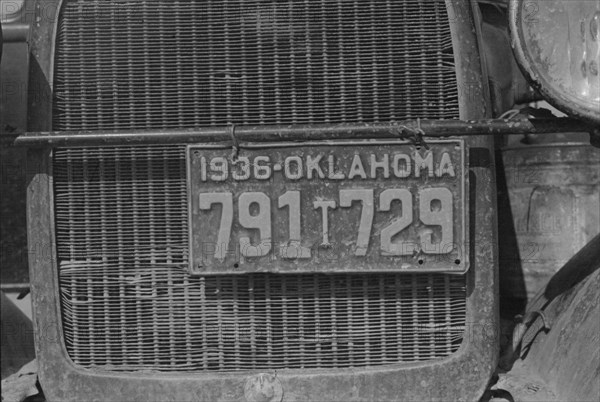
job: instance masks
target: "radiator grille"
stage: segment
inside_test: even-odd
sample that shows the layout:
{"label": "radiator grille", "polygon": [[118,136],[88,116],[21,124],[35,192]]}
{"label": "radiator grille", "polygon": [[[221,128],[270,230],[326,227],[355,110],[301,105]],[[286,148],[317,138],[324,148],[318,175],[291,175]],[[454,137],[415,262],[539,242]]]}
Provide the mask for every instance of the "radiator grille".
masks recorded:
{"label": "radiator grille", "polygon": [[458,94],[448,15],[444,0],[356,0],[170,1],[154,0],[136,1],[66,0],[61,11],[56,46],[54,90],[54,130],[145,129],[178,128],[230,124],[276,124],[342,122],[384,122],[406,118],[458,118]]}
{"label": "radiator grille", "polygon": [[64,336],[68,353],[77,365],[117,371],[153,370],[170,371],[230,371],[248,369],[323,368],[375,366],[392,363],[426,361],[448,356],[457,350],[462,340],[465,322],[466,293],[464,277],[440,274],[296,275],[255,274],[208,277],[192,277],[187,274],[187,212],[185,148],[180,146],[128,147],[55,150],[53,161],[56,232]]}
{"label": "radiator grille", "polygon": [[[53,163],[57,252],[64,335],[68,354],[78,366],[116,371],[228,371],[252,369],[359,367],[439,359],[456,352],[461,342],[465,324],[466,288],[464,277],[439,274],[301,275],[262,274],[195,278],[187,274],[188,241],[185,154],[183,146],[56,149]],[[230,124],[276,124],[342,122],[376,122],[416,117],[458,118],[458,95],[448,18],[443,0],[199,1],[122,1],[65,0],[59,19],[55,63],[53,128],[57,130],[164,129]]]}

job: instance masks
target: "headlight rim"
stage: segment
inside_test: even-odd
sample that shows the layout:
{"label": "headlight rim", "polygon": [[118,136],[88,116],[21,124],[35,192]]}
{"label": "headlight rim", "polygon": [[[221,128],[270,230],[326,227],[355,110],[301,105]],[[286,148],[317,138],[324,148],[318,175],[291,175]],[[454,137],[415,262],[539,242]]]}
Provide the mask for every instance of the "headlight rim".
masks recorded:
{"label": "headlight rim", "polygon": [[518,65],[528,82],[539,92],[546,101],[558,109],[570,115],[592,123],[600,123],[600,108],[596,108],[588,102],[580,100],[576,102],[564,92],[559,90],[545,79],[544,74],[539,71],[526,48],[525,41],[521,27],[521,20],[523,17],[523,9],[522,5],[524,0],[510,0],[509,7],[509,32],[511,40],[511,46]]}

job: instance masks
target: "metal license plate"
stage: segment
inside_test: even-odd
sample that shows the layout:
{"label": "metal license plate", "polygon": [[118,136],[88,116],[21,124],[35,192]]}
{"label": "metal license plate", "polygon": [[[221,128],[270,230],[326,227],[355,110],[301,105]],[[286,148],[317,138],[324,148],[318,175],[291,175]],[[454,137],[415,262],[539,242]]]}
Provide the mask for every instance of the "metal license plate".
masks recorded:
{"label": "metal license plate", "polygon": [[214,145],[189,145],[187,153],[189,212],[190,272],[198,275],[267,272],[288,273],[313,272],[388,272],[392,271],[463,272],[468,269],[466,246],[467,170],[464,142],[458,138],[428,142],[429,150],[401,141],[362,141],[254,144],[246,146],[235,156],[230,148]]}

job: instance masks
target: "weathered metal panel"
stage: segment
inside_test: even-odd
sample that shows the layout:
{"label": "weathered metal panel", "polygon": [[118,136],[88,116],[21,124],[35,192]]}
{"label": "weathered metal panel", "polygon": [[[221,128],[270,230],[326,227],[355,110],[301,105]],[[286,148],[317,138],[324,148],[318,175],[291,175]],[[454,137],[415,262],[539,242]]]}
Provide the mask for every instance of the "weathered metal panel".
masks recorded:
{"label": "weathered metal panel", "polygon": [[515,399],[524,401],[555,400],[597,401],[600,395],[600,233],[588,243],[562,267],[540,291],[528,306],[523,325],[516,334],[520,342],[521,359],[517,361],[509,372],[501,376],[495,388],[510,392]]}
{"label": "weathered metal panel", "polygon": [[[553,143],[548,144],[518,146],[504,149],[502,153],[508,193],[518,249],[512,248],[510,244],[514,239],[507,235],[501,244],[506,252],[501,260],[501,288],[506,289],[506,297],[529,300],[567,260],[600,231],[600,150],[583,143]],[[514,250],[514,254],[509,254],[508,250]]]}
{"label": "weathered metal panel", "polygon": [[[468,253],[465,254],[467,217],[465,210],[467,199],[466,155],[463,140],[456,139],[430,142],[428,150],[418,149],[412,143],[399,141],[289,142],[250,145],[231,161],[229,147],[191,145],[187,152],[188,173],[190,232],[190,271],[196,274],[230,274],[256,272],[296,273],[303,272],[339,273],[344,272],[443,272],[464,273],[468,268]],[[394,201],[401,201],[401,228],[389,216]],[[220,239],[222,229],[228,233],[226,242]],[[261,207],[250,210],[251,203],[260,202]],[[248,200],[248,208],[241,207],[243,198]],[[440,203],[433,210],[432,202]]]}

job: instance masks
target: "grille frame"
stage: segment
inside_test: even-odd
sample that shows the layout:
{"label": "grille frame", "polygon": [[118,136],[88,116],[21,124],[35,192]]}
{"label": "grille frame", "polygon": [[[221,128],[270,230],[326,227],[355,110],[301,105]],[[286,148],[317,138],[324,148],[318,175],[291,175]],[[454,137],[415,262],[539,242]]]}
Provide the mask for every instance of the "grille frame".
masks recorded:
{"label": "grille frame", "polygon": [[[40,362],[40,380],[49,394],[59,395],[65,400],[79,400],[72,395],[98,394],[108,399],[120,400],[124,394],[139,395],[139,388],[149,389],[147,397],[156,396],[158,391],[163,395],[182,395],[178,400],[213,400],[216,391],[222,388],[242,388],[250,375],[262,372],[255,370],[245,370],[237,372],[155,372],[151,371],[121,372],[83,368],[71,360],[63,337],[64,331],[61,316],[61,303],[59,299],[59,276],[55,247],[52,247],[52,258],[32,258],[32,288],[38,357]],[[484,315],[474,307],[489,304],[496,306],[494,269],[478,269],[476,264],[466,273],[467,293],[467,325],[463,341],[457,351],[448,357],[431,362],[393,363],[382,366],[328,369],[290,369],[276,370],[279,379],[301,389],[319,384],[334,384],[321,389],[305,399],[311,400],[327,394],[332,398],[339,396],[336,386],[340,380],[345,383],[345,378],[377,384],[390,384],[402,378],[411,379],[398,388],[390,386],[383,395],[380,391],[367,390],[381,401],[386,394],[391,399],[394,392],[407,391],[413,395],[423,397],[423,392],[419,385],[422,378],[434,378],[440,385],[451,387],[453,382],[446,382],[449,370],[471,381],[473,395],[477,395],[487,381],[486,370],[495,367],[496,346],[493,331],[494,325],[489,313],[494,311],[496,307],[490,307]],[[29,223],[30,239],[34,241],[51,240],[54,245],[54,222],[52,166],[52,148],[29,151],[29,161],[41,167],[30,184],[29,199]],[[479,367],[480,372],[464,372],[466,367]],[[463,395],[466,389],[458,386],[454,395]],[[73,393],[73,389],[86,389],[80,393]],[[413,383],[418,384],[413,389],[407,386]],[[152,386],[158,381],[160,385],[158,389]],[[120,393],[109,391],[116,387]],[[482,286],[476,289],[475,282]]]}
{"label": "grille frame", "polygon": [[[30,234],[33,239],[53,239],[53,258],[49,260],[35,259],[33,263],[34,302],[38,344],[42,345],[40,358],[45,364],[45,375],[49,375],[57,365],[69,375],[94,388],[100,384],[108,385],[108,379],[119,382],[121,389],[129,389],[135,384],[161,379],[161,389],[169,389],[175,393],[175,384],[189,384],[183,388],[196,394],[205,386],[198,386],[199,382],[217,388],[220,381],[233,386],[246,380],[247,376],[257,370],[245,370],[241,372],[206,373],[174,372],[149,373],[143,372],[109,372],[81,367],[70,359],[62,334],[61,305],[58,295],[58,266],[56,262],[53,196],[52,149],[30,150],[29,159],[33,166],[41,167],[30,185]],[[497,348],[490,342],[489,333],[491,327],[489,314],[496,307],[490,307],[484,315],[474,307],[488,303],[495,306],[493,261],[486,258],[492,265],[481,270],[476,263],[467,273],[467,326],[476,325],[468,330],[460,347],[455,353],[446,358],[432,362],[398,363],[374,367],[336,368],[334,377],[373,378],[383,381],[387,378],[394,378],[401,373],[418,379],[423,375],[443,376],[443,370],[468,366],[471,362],[483,363],[482,355],[487,357],[485,366],[494,359],[491,352]],[[333,373],[327,369],[287,369],[278,371],[279,378],[313,384],[314,380],[320,376],[328,376]],[[56,378],[49,383],[64,383]],[[53,334],[61,334],[58,343]],[[474,283],[480,284],[481,288],[475,288]],[[40,231],[40,226],[46,230]]]}
{"label": "grille frame", "polygon": [[[79,369],[69,358],[62,339],[55,250],[52,200],[52,173],[49,166],[52,148],[36,149],[28,152],[28,241],[30,248],[30,266],[36,347],[40,381],[48,400],[78,400],[94,397],[99,400],[122,400],[126,398],[146,400],[160,396],[181,400],[243,399],[243,389],[248,374],[165,375],[161,373],[111,374]],[[496,363],[498,347],[494,333],[487,336],[468,336],[467,340],[455,354],[441,362],[358,370],[312,370],[308,372],[277,374],[287,394],[301,400],[334,399],[343,400],[355,399],[376,400],[397,399],[399,394],[408,399],[443,399],[451,396],[478,399],[483,392]],[[494,330],[498,322],[498,303],[495,222],[495,205],[493,201],[493,166],[472,166],[470,213],[472,246],[477,248],[477,254],[472,250],[472,268],[468,274],[467,321],[476,327]],[[487,117],[490,101],[483,74],[475,32],[480,23],[468,0],[446,0],[455,11],[452,26],[455,55],[460,58],[457,68],[459,85],[481,91],[468,97],[460,91],[460,118],[466,120]],[[53,58],[57,16],[50,11],[49,18],[43,18],[32,30],[31,53],[36,67],[30,79],[35,88],[52,88]],[[52,131],[51,96],[40,99],[39,108],[30,109],[29,126],[30,131]],[[467,139],[468,145],[493,153],[491,138],[472,137]],[[46,10],[59,10],[62,0],[46,0]],[[41,254],[35,246],[46,251]]]}

